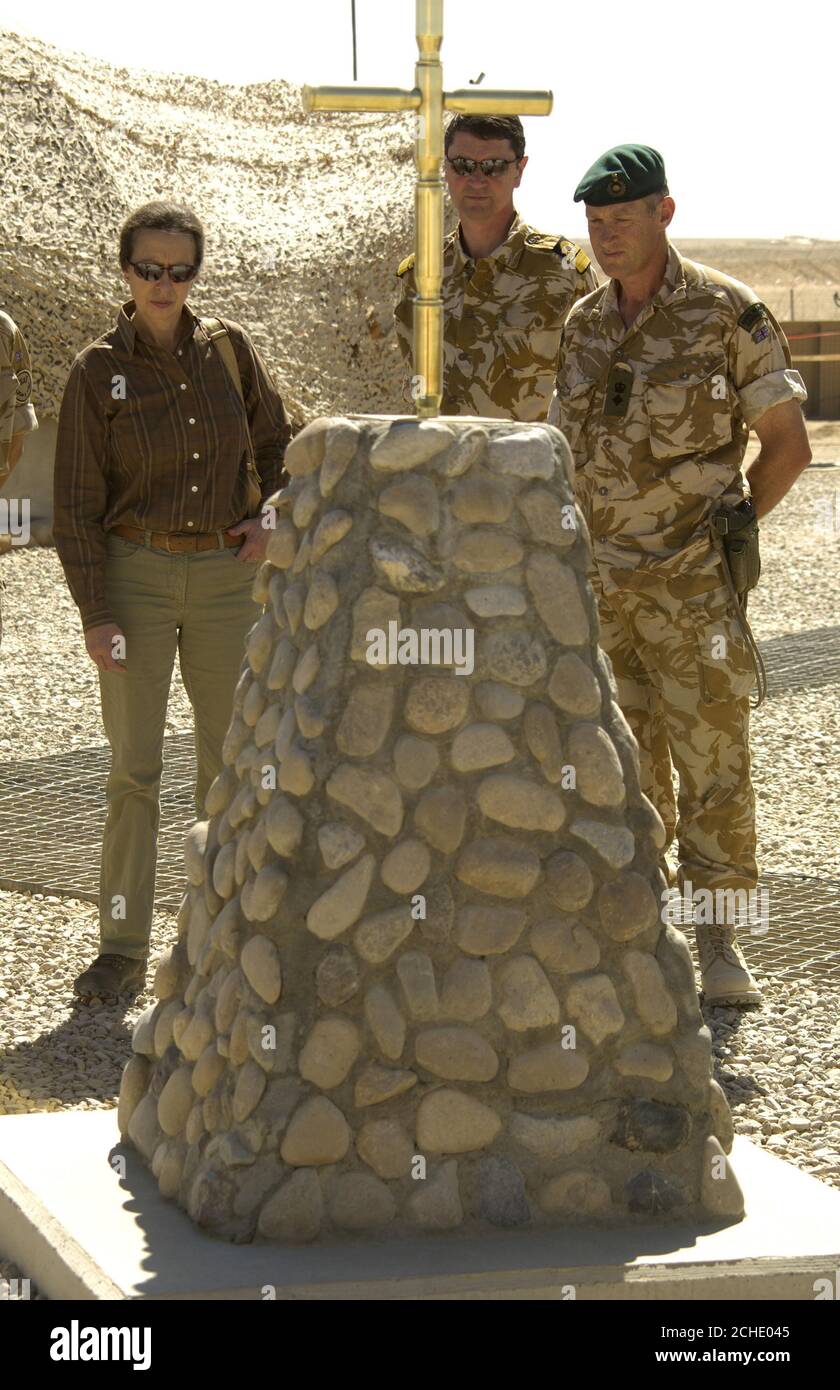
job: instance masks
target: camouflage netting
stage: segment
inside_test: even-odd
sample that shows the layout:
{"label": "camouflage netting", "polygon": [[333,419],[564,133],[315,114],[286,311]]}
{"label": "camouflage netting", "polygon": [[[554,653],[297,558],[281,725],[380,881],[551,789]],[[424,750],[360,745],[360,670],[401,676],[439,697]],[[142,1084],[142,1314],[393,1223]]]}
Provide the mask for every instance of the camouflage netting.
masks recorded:
{"label": "camouflage netting", "polygon": [[2,112],[4,253],[0,262],[0,302],[12,313],[30,344],[38,414],[55,415],[74,353],[108,328],[127,292],[117,269],[118,228],[133,206],[160,196],[190,203],[205,223],[208,244],[204,270],[190,300],[197,312],[219,313],[244,324],[272,370],[295,423],[332,411],[405,409],[405,378],[393,329],[392,310],[397,288],[395,269],[413,237],[412,117],[404,116],[304,114],[298,87],[280,80],[241,88],[189,76],[158,76],[121,69],[1,31],[0,108]]}
{"label": "camouflage netting", "polygon": [[[596,607],[587,581],[588,537],[573,498],[569,449],[556,429],[474,420],[361,419],[316,421],[296,437],[287,454],[291,478],[255,589],[265,608],[249,637],[220,773],[185,847],[189,888],[179,915],[179,938],[157,965],[156,1002],[138,1021],[120,1095],[120,1130],[150,1164],[164,1195],[177,1199],[197,1223],[226,1238],[308,1241],[346,1231],[382,1232],[741,1215],[743,1197],[726,1158],[733,1126],[723,1093],[711,1077],[710,1036],[701,1019],[688,943],[662,916],[661,821],[640,790],[637,751],[597,644]],[[370,664],[376,633],[474,633],[475,665]]]}
{"label": "camouflage netting", "polygon": [[[402,410],[409,404],[391,315],[398,288],[394,270],[413,240],[413,115],[304,114],[298,87],[283,80],[238,87],[206,79],[132,71],[0,30],[0,125],[3,153],[3,253],[0,257],[0,302],[23,329],[33,356],[34,401],[40,417],[55,416],[74,353],[109,327],[126,293],[116,266],[117,230],[131,208],[155,197],[171,197],[191,202],[207,227],[208,245],[204,274],[190,297],[195,308],[237,319],[250,331],[274,373],[295,424],[335,411]],[[779,318],[836,318],[833,295],[840,273],[838,243],[799,238],[764,242],[686,241],[674,230],[682,253],[743,279],[759,292]],[[557,214],[545,227],[569,227],[569,193],[557,190]]]}

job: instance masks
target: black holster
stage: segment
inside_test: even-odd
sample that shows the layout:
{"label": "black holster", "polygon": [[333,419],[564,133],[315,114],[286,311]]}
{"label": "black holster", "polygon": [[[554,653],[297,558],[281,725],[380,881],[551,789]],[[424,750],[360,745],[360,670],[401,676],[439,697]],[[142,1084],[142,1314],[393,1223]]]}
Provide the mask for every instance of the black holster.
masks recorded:
{"label": "black holster", "polygon": [[758,582],[761,570],[759,547],[759,527],[752,498],[747,497],[735,506],[721,505],[711,514],[710,523],[714,535],[719,538],[736,593],[743,599]]}

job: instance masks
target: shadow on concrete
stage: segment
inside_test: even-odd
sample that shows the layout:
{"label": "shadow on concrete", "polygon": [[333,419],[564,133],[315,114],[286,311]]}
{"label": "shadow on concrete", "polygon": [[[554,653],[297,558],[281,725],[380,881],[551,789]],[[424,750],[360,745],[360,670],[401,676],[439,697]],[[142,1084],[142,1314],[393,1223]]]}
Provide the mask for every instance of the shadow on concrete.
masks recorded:
{"label": "shadow on concrete", "polygon": [[[464,1229],[449,1233],[362,1238],[357,1233],[312,1247],[290,1247],[264,1241],[232,1243],[200,1231],[175,1201],[162,1199],[152,1174],[131,1147],[118,1143],[107,1154],[110,1168],[125,1171],[119,1183],[124,1211],[131,1214],[142,1235],[145,1251],[134,1289],[143,1298],[190,1298],[202,1287],[204,1297],[259,1298],[267,1285],[294,1297],[293,1289],[324,1285],[323,1297],[399,1298],[398,1285],[409,1280],[441,1280],[440,1297],[445,1297],[448,1280],[484,1276],[495,1269],[508,1282],[512,1272],[528,1288],[542,1271],[560,1300],[562,1286],[575,1286],[584,1272],[586,1280],[604,1279],[616,1285],[616,1296],[625,1297],[622,1267],[636,1260],[667,1256],[676,1251],[688,1259],[701,1239],[738,1225],[731,1220],[684,1221],[656,1225],[646,1218],[608,1229],[585,1224],[539,1230],[525,1229],[493,1232]],[[371,1287],[372,1280],[383,1287],[378,1291]],[[335,1291],[344,1283],[347,1294]]]}

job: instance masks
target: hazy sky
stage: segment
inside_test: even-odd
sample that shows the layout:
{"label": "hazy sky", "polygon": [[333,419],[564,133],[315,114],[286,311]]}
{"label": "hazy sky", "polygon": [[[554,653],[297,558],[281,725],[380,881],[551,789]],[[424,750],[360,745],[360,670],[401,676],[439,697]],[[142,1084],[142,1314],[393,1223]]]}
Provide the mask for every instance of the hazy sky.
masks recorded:
{"label": "hazy sky", "polygon": [[[597,8],[544,0],[446,0],[443,54],[446,87],[464,86],[484,70],[484,86],[554,89],[554,115],[525,122],[530,162],[517,201],[526,218],[545,230],[577,237],[586,231],[582,208],[572,202],[573,189],[586,168],[609,146],[635,139],[662,151],[677,208],[674,237],[840,237],[840,187],[836,170],[836,101],[839,19],[826,0],[728,0],[603,0]],[[0,0],[0,26],[126,66],[197,74],[239,84],[279,77],[298,82],[347,84],[352,81],[351,0],[224,0],[189,0],[177,6],[158,0],[36,0],[24,9],[18,0]],[[357,0],[358,80],[364,84],[413,86],[414,0]]]}

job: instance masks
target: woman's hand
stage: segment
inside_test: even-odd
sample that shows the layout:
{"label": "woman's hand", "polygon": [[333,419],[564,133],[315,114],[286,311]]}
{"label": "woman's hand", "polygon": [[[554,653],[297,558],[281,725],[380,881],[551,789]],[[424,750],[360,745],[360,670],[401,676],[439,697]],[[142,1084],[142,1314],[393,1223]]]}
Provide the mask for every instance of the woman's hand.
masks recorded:
{"label": "woman's hand", "polygon": [[100,671],[123,671],[127,670],[125,661],[117,658],[125,654],[125,636],[119,626],[112,622],[91,627],[84,632],[85,643],[87,652]]}
{"label": "woman's hand", "polygon": [[236,558],[241,561],[257,562],[264,558],[270,533],[262,524],[262,517],[257,517],[244,520],[233,526],[227,528],[227,535],[243,535],[244,539],[241,547],[236,554]]}

